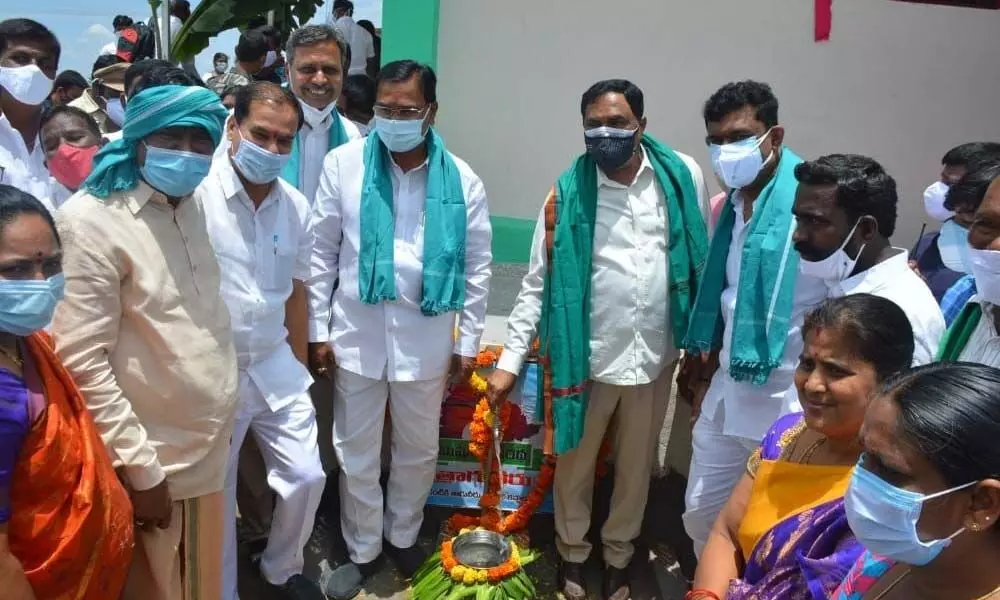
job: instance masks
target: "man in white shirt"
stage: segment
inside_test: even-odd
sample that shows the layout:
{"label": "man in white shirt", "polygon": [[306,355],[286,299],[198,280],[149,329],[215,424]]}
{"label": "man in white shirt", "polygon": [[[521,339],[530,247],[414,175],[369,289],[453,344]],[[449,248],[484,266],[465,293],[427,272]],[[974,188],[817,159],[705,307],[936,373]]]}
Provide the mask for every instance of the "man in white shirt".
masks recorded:
{"label": "man in white shirt", "polygon": [[60,187],[52,178],[46,168],[44,152],[39,136],[43,104],[51,93],[58,66],[61,50],[59,42],[51,31],[39,23],[28,19],[10,19],[0,23],[0,183],[9,184],[36,197],[51,211],[56,210],[52,200],[54,190]]}
{"label": "man in white shirt", "polygon": [[913,366],[927,364],[935,360],[945,324],[940,308],[927,285],[908,265],[908,250],[891,247],[889,239],[895,230],[898,198],[895,180],[874,160],[865,156],[833,154],[796,166],[795,175],[799,182],[794,208],[797,225],[793,238],[796,250],[800,255],[800,272],[824,280],[830,289],[831,298],[865,292],[894,301],[906,314],[913,329],[915,344]]}
{"label": "man in white shirt", "polygon": [[[559,311],[552,291],[560,287],[559,269],[572,269],[556,248],[569,242],[556,222],[572,219],[574,203],[584,206],[596,202],[595,222],[581,224],[590,235],[577,250],[588,254],[589,272],[578,275],[589,287],[590,306],[580,306],[568,322],[570,328],[590,332],[589,340],[584,340],[591,386],[578,442],[559,456],[554,486],[556,542],[562,561],[559,589],[570,600],[587,598],[583,567],[592,549],[586,535],[590,527],[595,465],[601,445],[609,429],[616,468],[611,511],[601,531],[605,572],[604,598],[629,598],[630,583],[626,568],[632,557],[646,505],[654,451],[670,394],[671,381],[694,292],[681,301],[671,289],[697,289],[696,272],[707,252],[708,195],[702,172],[692,158],[673,151],[646,135],[643,94],[633,83],[619,79],[598,82],[583,94],[581,109],[587,151],[553,188],[536,223],[529,269],[508,322],[507,340],[497,366],[489,381],[489,394],[494,406],[513,386],[542,321],[554,323]],[[559,380],[560,362],[554,349],[550,350],[553,380]],[[563,436],[558,421],[555,432],[557,451]],[[569,181],[586,179],[573,194]],[[667,247],[684,248],[684,259]],[[540,349],[550,345],[540,338]]]}
{"label": "man in white shirt", "polygon": [[[376,135],[346,144],[327,155],[313,214],[315,237],[310,282],[310,362],[317,375],[335,375],[333,442],[341,470],[341,523],[351,561],[335,570],[325,592],[336,599],[355,597],[365,577],[373,573],[383,547],[404,577],[411,577],[426,557],[415,543],[436,469],[440,409],[449,375],[467,377],[474,365],[485,320],[491,257],[491,232],[486,195],[481,181],[465,162],[448,152],[432,127],[436,114],[436,78],[431,68],[412,61],[398,61],[383,68],[377,82]],[[387,403],[391,417],[392,453],[384,515],[380,473],[380,458]]]}
{"label": "man in white shirt", "polygon": [[348,75],[366,74],[373,78],[378,70],[373,36],[365,29],[357,24],[353,19],[354,4],[349,0],[336,0],[333,7],[332,16],[334,20],[334,24],[344,35],[349,43],[351,51],[350,58],[350,65]]}
{"label": "man in white shirt", "polygon": [[[703,112],[714,170],[731,192],[717,223],[709,259],[699,293],[699,303],[714,304],[711,314],[696,311],[685,346],[689,349],[678,379],[679,394],[692,400],[694,420],[692,458],[686,494],[685,528],[700,555],[717,516],[746,467],[746,462],[774,421],[782,415],[800,410],[793,378],[803,344],[800,330],[805,314],[828,296],[823,280],[798,274],[798,256],[791,245],[795,222],[791,212],[797,185],[793,169],[801,160],[783,144],[784,129],[778,122],[778,101],[769,85],[752,81],[728,83],[708,98]],[[699,317],[709,316],[706,327]]]}
{"label": "man in white shirt", "polygon": [[221,293],[231,315],[239,372],[240,405],[236,415],[226,479],[226,536],[224,542],[224,600],[237,600],[236,483],[240,449],[247,433],[252,430],[267,466],[267,481],[278,497],[268,541],[260,562],[261,575],[287,598],[324,600],[319,587],[302,576],[304,547],[312,531],[325,480],[318,450],[316,417],[308,392],[312,379],[307,370],[308,309],[305,282],[308,278],[312,239],[308,204],[300,193],[278,177],[303,119],[301,108],[290,92],[270,83],[255,83],[238,91],[233,118],[229,120],[230,157],[214,162],[212,171],[194,194],[205,211],[208,231],[222,271]]}

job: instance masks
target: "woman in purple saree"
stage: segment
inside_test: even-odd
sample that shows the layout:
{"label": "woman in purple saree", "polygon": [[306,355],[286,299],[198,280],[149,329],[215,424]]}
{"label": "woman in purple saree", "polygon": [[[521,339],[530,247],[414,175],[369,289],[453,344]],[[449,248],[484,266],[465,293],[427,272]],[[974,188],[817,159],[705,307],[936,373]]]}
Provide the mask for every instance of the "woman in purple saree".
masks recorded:
{"label": "woman in purple saree", "polygon": [[862,552],[847,523],[842,501],[861,450],[857,437],[870,398],[887,377],[910,366],[914,347],[912,328],[903,311],[891,301],[864,293],[827,301],[806,317],[803,327],[804,349],[794,378],[803,412],[779,418],[750,459],[745,473],[715,525],[699,561],[690,600],[825,600],[833,592]]}

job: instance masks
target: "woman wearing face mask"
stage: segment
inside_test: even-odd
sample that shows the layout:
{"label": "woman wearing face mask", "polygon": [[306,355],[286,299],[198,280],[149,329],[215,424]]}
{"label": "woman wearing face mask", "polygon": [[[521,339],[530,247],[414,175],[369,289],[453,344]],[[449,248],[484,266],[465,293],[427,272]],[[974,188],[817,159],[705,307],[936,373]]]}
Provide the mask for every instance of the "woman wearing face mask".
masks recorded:
{"label": "woman wearing face mask", "polygon": [[833,597],[837,600],[967,600],[1000,598],[1000,532],[995,525],[1000,517],[1000,446],[995,442],[1000,434],[1000,369],[967,363],[938,363],[913,370],[894,379],[869,407],[860,436],[865,452],[853,476],[845,503],[851,529],[867,549]]}
{"label": "woman wearing face mask", "polygon": [[[43,116],[40,135],[45,155],[46,165],[53,177],[71,193],[76,192],[93,169],[93,159],[105,142],[95,121],[83,111],[72,107],[57,107]],[[61,202],[54,202],[54,206],[57,210]]]}
{"label": "woman wearing face mask", "polygon": [[804,348],[794,378],[803,412],[782,417],[775,423],[747,465],[747,470],[717,521],[700,559],[690,600],[750,599],[781,600],[812,598],[807,589],[822,597],[834,590],[862,550],[846,525],[843,497],[862,449],[856,440],[870,398],[886,378],[910,366],[915,344],[906,315],[892,301],[866,294],[858,294],[827,301],[806,317],[803,328]]}
{"label": "woman wearing face mask", "polygon": [[0,581],[4,582],[3,598],[13,599],[74,598],[89,600],[116,599],[124,586],[133,547],[132,508],[77,386],[53,351],[48,335],[44,331],[63,292],[60,240],[51,216],[37,199],[10,186],[0,185],[0,398]]}

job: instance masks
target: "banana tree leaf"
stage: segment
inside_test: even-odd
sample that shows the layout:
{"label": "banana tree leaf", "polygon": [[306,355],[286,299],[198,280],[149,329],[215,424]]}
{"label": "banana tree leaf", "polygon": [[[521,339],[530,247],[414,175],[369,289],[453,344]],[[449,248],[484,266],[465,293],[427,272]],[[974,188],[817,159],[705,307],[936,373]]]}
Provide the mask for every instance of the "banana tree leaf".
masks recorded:
{"label": "banana tree leaf", "polygon": [[[195,56],[208,46],[211,38],[229,29],[243,29],[251,19],[275,9],[280,16],[292,14],[296,17],[297,23],[289,18],[280,18],[275,21],[287,34],[294,27],[304,24],[316,14],[318,8],[323,5],[323,0],[202,0],[197,6],[178,33],[170,53],[174,60],[184,60]],[[150,5],[158,4],[163,0],[150,0]]]}

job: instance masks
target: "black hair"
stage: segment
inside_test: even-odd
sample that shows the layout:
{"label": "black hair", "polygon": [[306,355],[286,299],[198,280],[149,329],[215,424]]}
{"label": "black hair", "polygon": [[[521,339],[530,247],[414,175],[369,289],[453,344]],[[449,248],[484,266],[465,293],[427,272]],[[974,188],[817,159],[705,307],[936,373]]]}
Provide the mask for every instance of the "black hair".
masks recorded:
{"label": "black hair", "polygon": [[34,196],[15,187],[5,184],[0,184],[0,235],[3,228],[24,214],[36,214],[41,216],[51,228],[54,237],[58,245],[61,246],[61,240],[52,215],[44,205]]}
{"label": "black hair", "polygon": [[166,60],[154,59],[145,59],[132,64],[126,71],[124,78],[125,92],[128,97],[134,94],[133,88],[136,84],[136,79],[143,79],[150,72],[157,69],[161,69],[173,67],[173,64]]}
{"label": "black hair", "polygon": [[955,211],[960,208],[964,210],[973,211],[977,210],[994,180],[1000,178],[1000,157],[968,164],[966,173],[959,181],[949,187],[944,204],[945,208],[951,211]]}
{"label": "black hair", "polygon": [[826,300],[806,316],[801,332],[804,340],[809,333],[821,328],[836,329],[849,346],[855,356],[873,365],[878,381],[884,381],[897,373],[908,369],[912,363],[915,344],[912,326],[906,315],[898,305],[887,299],[869,294],[862,293]]}
{"label": "black hair", "polygon": [[118,31],[130,27],[134,25],[134,21],[129,17],[125,15],[117,15],[113,21],[113,30]]}
{"label": "black hair", "polygon": [[255,16],[247,21],[246,30],[257,29],[263,27],[267,25],[267,17],[263,16]]}
{"label": "black hair", "polygon": [[720,122],[728,115],[741,110],[747,106],[754,108],[756,118],[769,129],[778,125],[778,115],[779,103],[769,84],[750,80],[727,83],[714,93],[706,102],[703,109],[703,117],[705,122]]}
{"label": "black hair", "polygon": [[885,392],[899,407],[898,434],[932,464],[950,487],[958,486],[1000,476],[1000,445],[996,442],[1000,434],[1000,369],[981,364],[944,362],[922,366],[900,375],[886,384]]}
{"label": "black hair", "polygon": [[355,5],[349,0],[335,0],[333,7],[334,11],[342,9],[347,9],[353,11]]}
{"label": "black hair", "polygon": [[264,25],[258,28],[261,33],[265,36],[265,38],[278,40],[280,46],[281,32],[276,26],[272,25]]}
{"label": "black hair", "polygon": [[370,33],[374,40],[376,36],[376,29],[372,21],[365,19],[361,19],[363,20],[357,21],[357,25],[361,27]]}
{"label": "black hair", "polygon": [[121,63],[125,61],[116,55],[109,55],[105,54],[98,57],[93,64],[91,74],[93,78],[96,72],[102,69]]}
{"label": "black hair", "polygon": [[89,87],[89,83],[79,72],[72,70],[65,70],[58,74],[53,84],[53,89],[77,87],[80,88],[85,89]]}
{"label": "black hair", "polygon": [[229,58],[227,54],[222,52],[218,52],[214,54],[213,59],[213,63],[218,62],[224,60],[228,63]]}
{"label": "black hair", "polygon": [[421,91],[427,104],[436,102],[436,90],[437,78],[435,72],[430,66],[407,59],[391,62],[382,67],[376,77],[376,89],[386,82],[393,83],[400,83],[408,81],[416,75],[419,80]]}
{"label": "black hair", "polygon": [[943,156],[941,161],[944,166],[965,167],[973,163],[994,158],[1000,158],[1000,143],[992,142],[972,142],[959,145],[951,149]]}
{"label": "black hair", "polygon": [[244,85],[230,84],[224,88],[220,96],[220,100],[225,98],[227,96],[231,95],[235,96],[242,88],[247,87]]}
{"label": "black hair", "polygon": [[343,33],[338,29],[329,25],[308,25],[294,30],[289,37],[285,49],[286,61],[290,64],[294,63],[297,48],[311,46],[326,42],[333,42],[337,44],[340,53],[343,71],[347,72],[350,61],[350,46]]}
{"label": "black hair", "polygon": [[89,130],[96,136],[100,138],[102,134],[96,120],[83,110],[72,106],[63,105],[61,106],[56,106],[44,112],[40,121],[40,132],[52,120],[61,114],[65,114],[77,118],[82,119]]}
{"label": "black hair", "polygon": [[18,40],[25,40],[40,41],[49,45],[58,61],[61,53],[61,46],[53,32],[43,25],[31,19],[17,18],[0,21],[0,53],[6,51],[8,43]]}
{"label": "black hair", "polygon": [[138,94],[147,89],[167,85],[194,86],[204,87],[203,83],[180,68],[171,66],[162,68],[155,68],[147,72],[140,82],[136,86],[129,98]]}
{"label": "black hair", "polygon": [[267,53],[270,49],[270,45],[267,39],[259,28],[242,32],[235,50],[236,59],[241,62],[252,62],[261,60]]}
{"label": "black hair", "polygon": [[594,84],[583,93],[581,100],[581,115],[585,116],[587,108],[600,97],[608,93],[620,93],[624,95],[626,100],[637,119],[641,119],[644,114],[644,98],[642,90],[631,82],[623,79],[609,79],[600,81]]}
{"label": "black hair", "polygon": [[852,154],[833,154],[824,156],[816,160],[803,162],[796,166],[794,172],[796,178],[800,183],[808,185],[836,185],[837,189],[835,197],[838,205],[846,212],[850,221],[855,222],[862,217],[868,215],[874,217],[881,235],[887,238],[891,237],[896,228],[898,194],[895,180],[889,175],[879,163],[869,157]]}
{"label": "black hair", "polygon": [[259,81],[246,86],[242,86],[235,92],[234,117],[237,124],[241,124],[249,114],[253,102],[258,101],[273,102],[279,105],[283,103],[293,107],[298,117],[297,131],[301,129],[304,123],[304,111],[292,92],[288,89],[272,83]]}
{"label": "black hair", "polygon": [[354,110],[358,110],[367,114],[373,113],[373,109],[376,99],[376,84],[368,75],[362,74],[349,75],[345,80],[341,94],[345,97],[350,107]]}

